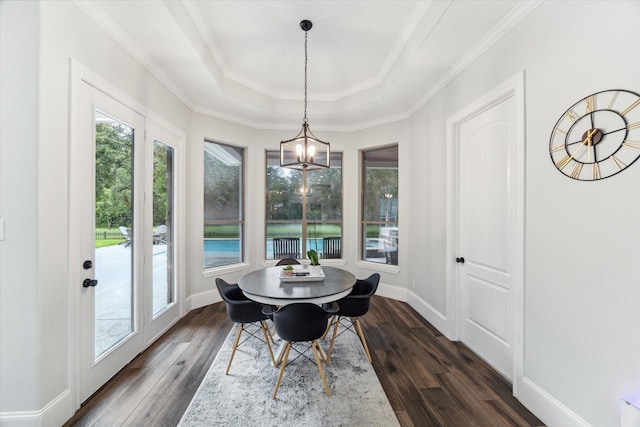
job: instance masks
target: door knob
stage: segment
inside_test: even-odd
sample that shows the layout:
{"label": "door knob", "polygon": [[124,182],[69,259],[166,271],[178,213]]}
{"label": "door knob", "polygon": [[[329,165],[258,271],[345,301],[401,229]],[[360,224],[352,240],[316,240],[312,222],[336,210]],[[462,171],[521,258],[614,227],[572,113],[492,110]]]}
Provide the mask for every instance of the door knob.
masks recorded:
{"label": "door knob", "polygon": [[84,288],[93,287],[97,286],[99,280],[86,278],[83,282],[83,286]]}
{"label": "door knob", "polygon": [[456,257],[456,262],[459,263],[464,264],[465,260],[463,257],[458,257],[457,259]]}

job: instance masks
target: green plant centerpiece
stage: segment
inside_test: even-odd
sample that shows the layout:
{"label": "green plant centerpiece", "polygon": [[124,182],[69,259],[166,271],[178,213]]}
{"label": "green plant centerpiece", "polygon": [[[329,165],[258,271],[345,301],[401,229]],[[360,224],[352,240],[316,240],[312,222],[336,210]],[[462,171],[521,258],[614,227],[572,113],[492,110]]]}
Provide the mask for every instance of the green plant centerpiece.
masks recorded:
{"label": "green plant centerpiece", "polygon": [[307,256],[310,261],[310,265],[313,266],[319,266],[320,264],[318,260],[318,258],[316,250],[312,250],[314,249],[307,251]]}
{"label": "green plant centerpiece", "polygon": [[293,265],[288,265],[283,268],[283,274],[286,276],[291,276],[293,275],[293,271],[294,269]]}
{"label": "green plant centerpiece", "polygon": [[322,270],[319,262],[318,257],[316,250],[311,250],[307,251],[307,256],[310,262],[310,271],[311,275],[317,276],[321,275]]}

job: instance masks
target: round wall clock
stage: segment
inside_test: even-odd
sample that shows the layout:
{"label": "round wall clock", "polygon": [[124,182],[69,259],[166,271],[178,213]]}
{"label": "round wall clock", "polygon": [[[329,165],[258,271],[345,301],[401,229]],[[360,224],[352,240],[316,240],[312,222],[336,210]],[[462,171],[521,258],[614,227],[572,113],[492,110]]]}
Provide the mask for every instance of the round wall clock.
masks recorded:
{"label": "round wall clock", "polygon": [[558,120],[551,134],[549,149],[551,158],[556,168],[565,175],[576,180],[591,181],[610,177],[626,169],[640,157],[640,95],[629,90],[607,90],[590,95],[572,105]]}

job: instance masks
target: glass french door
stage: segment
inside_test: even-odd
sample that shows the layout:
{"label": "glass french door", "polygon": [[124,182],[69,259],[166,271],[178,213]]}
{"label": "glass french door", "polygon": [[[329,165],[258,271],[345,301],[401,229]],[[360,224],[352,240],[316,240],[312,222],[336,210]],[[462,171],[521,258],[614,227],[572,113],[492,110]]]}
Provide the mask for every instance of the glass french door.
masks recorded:
{"label": "glass french door", "polygon": [[79,294],[77,306],[79,401],[84,401],[151,343],[180,316],[176,286],[175,240],[176,137],[143,116],[84,82],[80,87],[73,114],[74,135],[70,150],[71,193],[70,198],[70,239],[73,287]]}

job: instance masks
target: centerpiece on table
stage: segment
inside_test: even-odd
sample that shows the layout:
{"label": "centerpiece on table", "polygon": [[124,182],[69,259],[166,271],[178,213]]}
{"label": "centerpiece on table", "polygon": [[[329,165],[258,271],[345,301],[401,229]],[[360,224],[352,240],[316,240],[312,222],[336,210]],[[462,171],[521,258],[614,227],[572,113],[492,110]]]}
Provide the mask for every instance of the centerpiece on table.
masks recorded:
{"label": "centerpiece on table", "polygon": [[283,268],[283,275],[286,276],[290,277],[293,276],[294,269],[293,265],[288,265]]}
{"label": "centerpiece on table", "polygon": [[307,256],[310,262],[310,274],[313,276],[320,276],[322,272],[318,257],[316,250],[311,250],[307,251]]}

